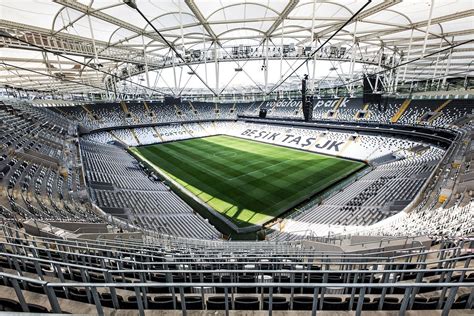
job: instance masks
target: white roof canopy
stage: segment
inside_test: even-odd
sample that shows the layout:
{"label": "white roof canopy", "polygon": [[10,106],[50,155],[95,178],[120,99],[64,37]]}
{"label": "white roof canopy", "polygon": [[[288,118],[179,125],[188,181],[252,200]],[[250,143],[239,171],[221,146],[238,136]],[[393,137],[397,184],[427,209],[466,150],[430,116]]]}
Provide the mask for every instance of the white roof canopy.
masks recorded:
{"label": "white roof canopy", "polygon": [[[283,89],[294,89],[304,74],[310,75],[312,89],[343,86],[350,90],[360,83],[359,79],[365,74],[380,73],[386,91],[395,91],[397,85],[406,82],[422,80],[440,84],[445,78],[474,76],[474,1],[467,0],[374,0],[348,23],[343,25],[368,2],[364,0],[292,0],[288,1],[196,0],[136,0],[137,7],[186,62],[178,58],[169,46],[138,12],[119,0],[5,0],[0,2],[0,44],[1,48],[0,85],[19,88],[59,93],[92,92],[109,94],[113,91],[174,94],[205,93],[216,95],[224,93],[257,92],[267,93]],[[309,55],[320,47],[314,56]]]}

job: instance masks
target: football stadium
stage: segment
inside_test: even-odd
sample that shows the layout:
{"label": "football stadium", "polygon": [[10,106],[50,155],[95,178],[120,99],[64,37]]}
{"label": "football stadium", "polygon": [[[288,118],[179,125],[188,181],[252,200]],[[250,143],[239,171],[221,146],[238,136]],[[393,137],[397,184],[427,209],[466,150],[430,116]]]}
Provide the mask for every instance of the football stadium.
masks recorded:
{"label": "football stadium", "polygon": [[0,314],[155,315],[272,315],[279,316],[320,315],[473,315],[474,303],[474,4],[473,0],[264,0],[0,0]]}

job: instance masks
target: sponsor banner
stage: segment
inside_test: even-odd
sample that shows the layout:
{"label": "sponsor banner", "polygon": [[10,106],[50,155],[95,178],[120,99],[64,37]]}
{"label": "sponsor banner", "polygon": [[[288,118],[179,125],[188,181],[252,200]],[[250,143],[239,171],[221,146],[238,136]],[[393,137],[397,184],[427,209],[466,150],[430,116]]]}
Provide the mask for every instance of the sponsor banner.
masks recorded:
{"label": "sponsor banner", "polygon": [[[342,109],[347,108],[358,109],[362,109],[363,103],[361,98],[350,98],[344,97],[346,98],[343,98],[338,108]],[[339,102],[339,99],[315,99],[313,102],[315,110],[316,109],[318,109],[329,110],[334,108],[337,102]]]}
{"label": "sponsor banner", "polygon": [[[301,108],[301,100],[293,99],[285,99],[287,100],[270,101],[266,102],[264,107],[269,108]],[[339,98],[334,99],[314,99],[313,103],[315,109],[325,109],[329,110],[335,107],[336,103],[339,102]],[[358,98],[352,98],[344,97],[339,106],[339,108],[347,108],[358,107],[362,106],[362,99]]]}
{"label": "sponsor banner", "polygon": [[307,150],[313,150],[317,151],[324,150],[331,152],[334,154],[338,153],[343,148],[347,141],[341,141],[331,140],[330,138],[324,137],[318,140],[316,137],[310,136],[303,136],[286,133],[262,130],[252,129],[246,129],[240,133],[240,136],[263,141],[274,143],[284,144],[295,147],[301,148]]}
{"label": "sponsor banner", "polygon": [[159,133],[162,135],[160,136],[171,137],[185,135],[189,135],[186,131],[182,130],[178,131],[174,131],[164,132]]}
{"label": "sponsor banner", "polygon": [[272,107],[279,108],[300,108],[301,106],[301,100],[294,100],[286,99],[288,100],[270,101],[266,102],[264,108],[274,108]]}
{"label": "sponsor banner", "polygon": [[[334,108],[339,99],[318,99],[314,100],[314,107],[315,109],[320,108],[330,109]],[[339,107],[342,108],[346,107],[348,102],[351,100],[348,98],[344,98],[341,103]]]}

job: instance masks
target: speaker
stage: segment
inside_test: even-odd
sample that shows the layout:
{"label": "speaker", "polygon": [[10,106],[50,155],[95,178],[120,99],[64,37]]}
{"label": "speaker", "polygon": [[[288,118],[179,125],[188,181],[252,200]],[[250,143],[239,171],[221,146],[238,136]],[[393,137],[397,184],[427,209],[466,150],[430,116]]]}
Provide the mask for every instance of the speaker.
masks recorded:
{"label": "speaker", "polygon": [[310,121],[312,120],[313,108],[313,98],[311,97],[306,97],[306,100],[303,100],[303,104],[302,105],[304,120],[306,121]]}
{"label": "speaker", "polygon": [[265,108],[261,109],[260,108],[259,117],[260,118],[266,118],[267,114],[267,109],[263,109]]}
{"label": "speaker", "polygon": [[363,94],[372,94],[375,88],[376,80],[376,76],[372,75],[368,76],[365,76],[363,80]]}
{"label": "speaker", "polygon": [[306,86],[308,78],[308,75],[305,74],[303,79],[302,80],[302,86],[301,90],[302,98],[302,107],[304,119],[305,121],[309,121],[312,120],[313,104],[312,98],[306,95]]}
{"label": "speaker", "polygon": [[164,99],[164,105],[168,105],[171,106],[175,104],[180,104],[181,102],[181,97],[165,96]]}
{"label": "speaker", "polygon": [[391,100],[391,98],[387,96],[382,96],[382,100],[381,101],[378,105],[378,111],[381,112],[385,112],[387,110],[389,101],[393,101],[395,100]]}
{"label": "speaker", "polygon": [[365,76],[363,80],[363,103],[379,104],[383,103],[382,97],[383,89],[383,85],[380,83],[383,82],[384,78],[383,76],[379,76],[378,81],[379,83],[376,90],[377,77],[374,75],[368,75],[370,76]]}
{"label": "speaker", "polygon": [[363,103],[380,104],[382,101],[382,95],[378,93],[364,93],[363,96]]}

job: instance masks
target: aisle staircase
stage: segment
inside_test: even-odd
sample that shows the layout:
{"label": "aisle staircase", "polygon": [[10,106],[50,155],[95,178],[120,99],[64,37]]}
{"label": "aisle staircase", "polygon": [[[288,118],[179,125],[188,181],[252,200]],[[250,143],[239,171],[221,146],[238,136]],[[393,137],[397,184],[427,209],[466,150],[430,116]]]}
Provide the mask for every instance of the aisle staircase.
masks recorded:
{"label": "aisle staircase", "polygon": [[193,135],[192,131],[188,130],[186,126],[186,124],[181,124],[184,130],[191,136],[193,136]]}
{"label": "aisle staircase", "polygon": [[395,114],[391,119],[391,123],[396,123],[401,117],[408,108],[411,102],[411,99],[406,99],[402,104],[398,110]]}
{"label": "aisle staircase", "polygon": [[121,143],[124,143],[124,141],[120,139],[117,135],[115,135],[113,131],[109,131],[108,133],[114,138]]}
{"label": "aisle staircase", "polygon": [[125,114],[128,115],[130,113],[126,104],[123,100],[120,103],[122,109]]}
{"label": "aisle staircase", "polygon": [[335,114],[336,112],[342,103],[344,99],[344,97],[343,97],[339,98],[339,99],[334,106],[333,110]]}
{"label": "aisle staircase", "polygon": [[[173,105],[175,109],[175,114],[177,118],[178,116],[178,118],[184,115],[183,111],[176,105],[178,104],[173,103]],[[180,113],[182,114],[179,114]]]}
{"label": "aisle staircase", "polygon": [[[337,117],[337,113],[338,109],[342,103],[344,99],[344,97],[342,97],[338,99],[338,100],[334,105],[333,109],[325,114],[325,118],[332,119],[330,118],[335,118]],[[332,111],[332,117],[330,114]]]}
{"label": "aisle staircase", "polygon": [[356,136],[353,140],[352,138],[354,138],[351,136],[347,139],[346,140],[344,146],[341,148],[339,153],[338,156],[344,156],[344,152],[349,148],[351,144],[358,141],[359,137],[360,136]]}
{"label": "aisle staircase", "polygon": [[214,110],[213,108],[214,114],[213,112],[214,117],[219,118],[221,115],[220,111],[218,107],[218,103],[216,102],[214,102]]}
{"label": "aisle staircase", "polygon": [[197,116],[198,116],[198,112],[194,107],[191,101],[188,101],[188,103],[191,108],[192,113]]}
{"label": "aisle staircase", "polygon": [[[150,118],[152,122],[156,122],[156,116],[154,112],[150,110],[150,109],[146,101],[143,101],[143,103],[145,110],[146,115]],[[150,113],[154,114],[151,116],[149,116],[149,112]]]}
{"label": "aisle staircase", "polygon": [[131,118],[135,123],[139,123],[140,121],[138,117],[131,112],[130,112],[126,103],[124,102],[126,101],[121,101],[120,104],[122,109],[126,116],[126,120],[127,118]]}
{"label": "aisle staircase", "polygon": [[[367,104],[363,104],[363,108],[357,112],[356,113],[353,118],[355,120],[364,120],[369,118],[370,117],[370,113],[368,109],[369,109],[370,103],[365,103]],[[359,117],[359,113],[361,113],[361,112],[365,113],[363,117]]]}
{"label": "aisle staircase", "polygon": [[447,100],[437,108],[434,112],[435,114],[431,116],[428,120],[428,123],[430,123],[432,122],[441,115],[442,115],[442,111],[446,106],[450,104],[452,100]]}
{"label": "aisle staircase", "polygon": [[138,145],[141,145],[141,141],[140,143],[138,136],[136,134],[135,129],[131,128],[133,129],[130,129],[132,134]]}
{"label": "aisle staircase", "polygon": [[93,122],[94,121],[101,121],[98,119],[96,119],[96,117],[92,112],[85,104],[81,104],[81,106]]}
{"label": "aisle staircase", "polygon": [[164,140],[156,127],[152,126],[154,127],[152,127],[154,131],[156,136],[163,142]]}
{"label": "aisle staircase", "polygon": [[204,127],[201,123],[202,122],[197,122],[197,123],[201,128],[203,130],[207,133],[205,134],[209,134],[209,133]]}
{"label": "aisle staircase", "polygon": [[143,101],[144,107],[147,113],[150,112],[151,112],[148,105],[146,101]]}

